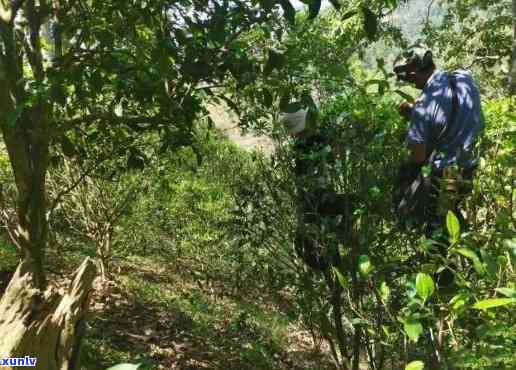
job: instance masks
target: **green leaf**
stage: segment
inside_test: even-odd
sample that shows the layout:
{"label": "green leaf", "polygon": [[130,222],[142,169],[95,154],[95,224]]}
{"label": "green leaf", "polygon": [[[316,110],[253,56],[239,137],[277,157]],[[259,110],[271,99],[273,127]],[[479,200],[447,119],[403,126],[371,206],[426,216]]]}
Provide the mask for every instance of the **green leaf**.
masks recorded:
{"label": "green leaf", "polygon": [[485,273],[485,269],[477,254],[472,250],[464,247],[465,248],[455,248],[451,251],[459,254],[471,260],[473,263],[475,269],[478,274],[482,275]]}
{"label": "green leaf", "polygon": [[360,318],[355,318],[351,320],[351,324],[354,326],[366,326],[370,324],[367,320]]}
{"label": "green leaf", "polygon": [[352,10],[347,12],[342,15],[341,20],[344,21],[358,14],[358,11],[356,10]]}
{"label": "green leaf", "polygon": [[487,273],[493,277],[497,276],[499,266],[498,265],[496,259],[485,249],[481,249],[480,252],[481,257],[482,265],[485,269]]}
{"label": "green leaf", "polygon": [[405,368],[405,370],[423,370],[424,368],[424,363],[421,361],[411,361]]}
{"label": "green leaf", "polygon": [[382,301],[385,303],[387,302],[390,296],[390,289],[386,282],[384,281],[383,281],[380,286],[380,292]]}
{"label": "green leaf", "polygon": [[279,0],[279,4],[280,4],[283,10],[285,19],[292,25],[295,25],[295,16],[296,12],[295,9],[288,0]]}
{"label": "green leaf", "polygon": [[435,290],[435,286],[433,280],[431,276],[425,273],[418,273],[416,279],[416,290],[418,295],[425,301],[433,294]]}
{"label": "green leaf", "polygon": [[510,298],[516,298],[516,289],[503,287],[501,288],[496,288],[495,290],[500,293]]}
{"label": "green leaf", "polygon": [[358,260],[359,270],[360,274],[365,277],[371,273],[374,269],[374,267],[371,262],[368,256],[366,255],[360,255]]}
{"label": "green leaf", "polygon": [[495,298],[491,299],[488,299],[477,302],[473,307],[475,309],[483,309],[481,310],[492,308],[516,303],[516,298]]}
{"label": "green leaf", "polygon": [[423,332],[423,327],[419,321],[413,319],[409,319],[404,322],[404,330],[410,339],[411,340],[415,343],[417,342],[420,336]]}
{"label": "green leaf", "polygon": [[142,365],[140,364],[136,364],[122,363],[109,368],[106,370],[136,370]]}
{"label": "green leaf", "polygon": [[316,18],[319,13],[321,5],[321,0],[311,0],[309,4],[309,12],[308,19],[312,19]]}
{"label": "green leaf", "polygon": [[338,268],[334,267],[333,266],[333,270],[335,274],[340,285],[344,288],[345,288],[349,285],[345,278],[339,270]]}
{"label": "green leaf", "polygon": [[516,239],[505,239],[503,243],[504,246],[509,249],[516,249]]}
{"label": "green leaf", "polygon": [[408,101],[408,102],[413,103],[415,102],[415,99],[410,95],[400,90],[395,90],[394,92],[396,93]]}
{"label": "green leaf", "polygon": [[507,239],[503,241],[503,246],[509,250],[512,255],[512,257],[516,258],[516,239]]}
{"label": "green leaf", "polygon": [[427,165],[425,165],[421,167],[421,171],[424,176],[427,177],[431,175],[432,171],[432,170],[431,166]]}
{"label": "green leaf", "polygon": [[386,337],[390,337],[390,333],[391,334],[389,330],[388,326],[382,325],[381,327]]}
{"label": "green leaf", "polygon": [[376,84],[380,84],[380,83],[384,82],[384,80],[378,79],[372,79],[367,81],[366,80],[366,85]]}
{"label": "green leaf", "polygon": [[459,222],[457,218],[452,211],[448,211],[447,218],[446,216],[446,221],[447,229],[451,239],[452,243],[454,243],[458,242],[460,235],[460,226]]}
{"label": "green leaf", "polygon": [[469,299],[469,295],[465,293],[461,293],[457,295],[456,295],[449,301],[449,305],[450,305],[453,311],[457,311],[464,307],[467,302]]}
{"label": "green leaf", "polygon": [[378,29],[378,23],[376,15],[368,8],[364,6],[362,7],[362,11],[364,18],[364,29],[366,33],[367,38],[371,41],[375,39]]}

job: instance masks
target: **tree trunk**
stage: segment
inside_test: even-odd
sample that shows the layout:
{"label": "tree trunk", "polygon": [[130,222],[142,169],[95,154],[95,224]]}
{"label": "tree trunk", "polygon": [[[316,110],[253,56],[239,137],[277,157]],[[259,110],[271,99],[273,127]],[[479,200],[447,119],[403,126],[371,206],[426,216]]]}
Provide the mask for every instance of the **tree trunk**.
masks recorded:
{"label": "tree trunk", "polygon": [[510,87],[510,94],[515,96],[516,92],[516,0],[513,0],[512,4],[513,26],[513,46],[511,68],[509,79]]}
{"label": "tree trunk", "polygon": [[18,223],[17,228],[13,230],[14,242],[22,253],[26,268],[33,274],[34,284],[39,290],[44,290],[47,285],[43,268],[47,229],[45,195],[45,179],[48,166],[49,146],[51,132],[50,119],[51,105],[43,96],[31,96],[34,91],[26,91],[24,84],[20,82],[25,80],[24,71],[24,56],[29,60],[36,80],[43,82],[41,57],[36,51],[38,44],[37,29],[30,34],[34,51],[25,55],[22,41],[25,35],[15,31],[13,20],[13,8],[0,1],[0,28],[3,45],[3,53],[0,53],[0,127],[13,171],[17,192],[17,209]]}
{"label": "tree trunk", "polygon": [[[10,333],[0,337],[0,358],[29,356],[37,358],[37,369],[46,370],[71,370],[77,368],[80,339],[88,297],[97,270],[88,258],[77,271],[67,291],[62,297],[47,286],[44,270],[44,257],[47,243],[46,192],[45,180],[48,164],[50,134],[49,130],[48,107],[42,102],[27,110],[21,110],[20,118],[13,122],[0,121],[0,125],[13,170],[17,191],[17,225],[11,234],[22,255],[22,261],[10,282],[0,301],[0,334]],[[0,105],[0,116],[6,111],[12,113],[18,102],[10,97]],[[0,100],[3,95],[0,86]]]}
{"label": "tree trunk", "polygon": [[[97,270],[88,258],[76,272],[66,292],[61,296],[47,286],[44,268],[44,259],[47,241],[46,175],[48,166],[49,145],[53,127],[50,123],[52,109],[48,98],[31,88],[26,88],[25,82],[33,78],[38,84],[45,81],[39,36],[42,19],[34,1],[18,2],[0,1],[0,90],[0,127],[13,171],[17,192],[17,225],[9,232],[23,259],[0,300],[0,358],[32,356],[37,358],[37,370],[71,370],[76,368],[78,361],[79,346],[88,296]],[[25,26],[15,31],[14,26],[17,11],[21,5],[25,6],[23,14],[27,21]],[[24,74],[24,68],[31,67],[32,75],[28,80]],[[18,368],[13,366],[6,369]]]}
{"label": "tree trunk", "polygon": [[101,272],[101,277],[104,282],[110,280],[110,270],[111,250],[113,229],[109,223],[107,226],[102,227],[103,232],[99,240],[97,240],[98,251],[97,252],[99,259],[99,264]]}
{"label": "tree trunk", "polygon": [[[65,293],[61,297],[52,289],[47,289],[44,293],[36,287],[30,267],[26,262],[22,262],[15,273],[0,302],[0,333],[10,333],[0,336],[0,358],[8,357],[21,358],[27,356],[38,358],[36,369],[47,370],[72,370],[78,368],[78,362],[79,348],[82,328],[90,290],[96,274],[96,267],[88,257],[76,271]],[[8,370],[16,367],[7,367]]]}

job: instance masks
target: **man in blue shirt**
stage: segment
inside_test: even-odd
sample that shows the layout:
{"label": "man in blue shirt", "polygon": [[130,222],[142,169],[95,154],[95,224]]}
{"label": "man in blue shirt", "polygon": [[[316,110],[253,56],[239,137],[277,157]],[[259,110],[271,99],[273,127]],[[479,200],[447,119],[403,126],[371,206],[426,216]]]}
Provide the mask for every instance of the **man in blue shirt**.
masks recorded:
{"label": "man in blue shirt", "polygon": [[[400,114],[410,121],[407,139],[410,155],[408,167],[418,172],[423,165],[430,165],[433,184],[426,200],[423,220],[427,225],[427,234],[431,234],[437,224],[441,224],[444,211],[439,209],[439,198],[443,196],[439,189],[439,178],[448,177],[454,168],[459,181],[471,180],[476,163],[475,146],[476,140],[484,125],[479,91],[469,71],[459,70],[450,74],[437,69],[433,61],[431,51],[414,48],[404,54],[405,62],[393,68],[398,78],[414,84],[422,92],[414,104],[405,102],[399,106]],[[457,207],[458,201],[448,206],[462,221],[462,216]]]}

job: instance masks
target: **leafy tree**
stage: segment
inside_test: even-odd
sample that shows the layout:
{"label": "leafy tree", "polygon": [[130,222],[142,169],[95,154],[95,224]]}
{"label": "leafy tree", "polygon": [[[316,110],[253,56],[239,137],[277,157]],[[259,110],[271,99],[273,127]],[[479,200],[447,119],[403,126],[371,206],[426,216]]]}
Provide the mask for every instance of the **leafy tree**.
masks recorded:
{"label": "leafy tree", "polygon": [[513,39],[512,56],[512,60],[510,76],[510,84],[511,82],[510,89],[511,93],[514,94],[516,93],[516,0],[513,0],[512,5],[512,11],[513,33]]}
{"label": "leafy tree", "polygon": [[193,1],[94,1],[78,2],[73,0],[60,2],[22,0],[0,2],[0,125],[16,185],[16,224],[10,232],[22,256],[22,261],[0,303],[0,332],[12,334],[0,338],[0,350],[4,355],[18,357],[30,353],[38,356],[38,367],[42,369],[76,368],[80,336],[88,293],[95,274],[92,263],[87,260],[77,272],[65,297],[61,298],[54,292],[48,290],[44,264],[48,232],[46,177],[55,144],[59,143],[65,153],[82,153],[72,133],[94,142],[99,134],[115,137],[137,135],[148,130],[158,131],[164,147],[188,144],[190,125],[202,110],[201,101],[211,85],[219,83],[230,73],[238,79],[258,67],[234,46],[241,33],[266,20],[274,13],[272,7],[258,8],[248,1],[221,2]]}
{"label": "leafy tree", "polygon": [[[104,282],[110,277],[110,262],[119,238],[120,225],[124,219],[130,216],[132,207],[148,185],[145,173],[129,174],[112,178],[104,177],[98,173],[88,173],[83,170],[77,173],[81,166],[66,161],[60,166],[50,171],[48,185],[50,194],[61,192],[60,194],[55,194],[55,207],[49,211],[54,213],[51,222],[51,228],[53,232],[54,240],[58,240],[61,233],[74,236],[80,240],[91,241],[95,244],[99,263],[101,276]],[[62,189],[67,190],[65,194]]]}
{"label": "leafy tree", "polygon": [[463,68],[472,69],[479,78],[480,85],[484,92],[491,96],[501,96],[504,90],[509,90],[509,79],[511,67],[511,58],[514,37],[511,27],[513,20],[510,0],[497,1],[457,0],[447,0],[442,3],[444,7],[444,14],[443,21],[434,25],[427,23],[423,31],[427,44],[435,49],[435,53],[443,63],[444,67],[450,69]]}

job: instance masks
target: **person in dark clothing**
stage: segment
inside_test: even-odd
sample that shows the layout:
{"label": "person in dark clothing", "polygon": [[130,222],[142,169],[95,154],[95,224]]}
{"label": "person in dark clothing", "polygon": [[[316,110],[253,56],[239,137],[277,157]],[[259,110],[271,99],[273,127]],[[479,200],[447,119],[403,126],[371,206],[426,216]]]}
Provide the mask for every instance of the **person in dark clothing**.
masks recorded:
{"label": "person in dark clothing", "polygon": [[293,139],[292,149],[295,157],[294,171],[299,206],[298,229],[296,233],[296,252],[311,268],[321,271],[325,271],[332,265],[339,264],[340,258],[337,250],[321,242],[321,226],[327,217],[335,217],[341,215],[349,215],[353,206],[354,197],[344,194],[339,194],[335,192],[331,185],[329,172],[338,154],[338,147],[332,140],[332,136],[328,129],[317,127],[317,111],[315,107],[309,108],[300,108],[289,113],[283,113],[280,118]]}

